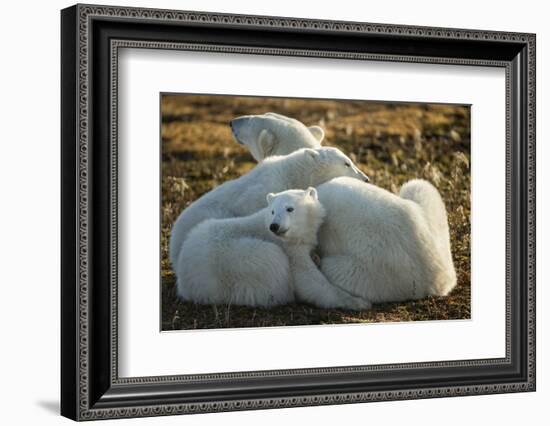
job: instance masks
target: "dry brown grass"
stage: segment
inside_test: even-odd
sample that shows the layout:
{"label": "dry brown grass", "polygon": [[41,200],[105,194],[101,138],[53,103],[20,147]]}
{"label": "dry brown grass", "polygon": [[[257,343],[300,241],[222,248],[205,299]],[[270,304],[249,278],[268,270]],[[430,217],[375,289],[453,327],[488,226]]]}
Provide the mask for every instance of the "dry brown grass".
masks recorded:
{"label": "dry brown grass", "polygon": [[[290,99],[212,96],[166,95],[162,100],[162,227],[161,231],[162,329],[217,328],[397,321],[464,319],[470,318],[470,116],[469,107],[448,105]],[[262,113],[272,111],[294,117],[308,125],[319,124],[326,130],[326,144],[338,147],[352,158],[376,185],[397,193],[403,183],[412,178],[424,178],[432,182],[440,191],[448,210],[453,254],[459,284],[448,297],[431,297],[416,302],[379,304],[364,312],[320,309],[307,305],[295,304],[266,309],[237,306],[208,306],[182,302],[177,299],[175,291],[175,278],[167,257],[169,235],[172,224],[183,209],[203,194],[227,180],[236,178],[256,165],[249,153],[232,140],[228,122],[238,115]]]}

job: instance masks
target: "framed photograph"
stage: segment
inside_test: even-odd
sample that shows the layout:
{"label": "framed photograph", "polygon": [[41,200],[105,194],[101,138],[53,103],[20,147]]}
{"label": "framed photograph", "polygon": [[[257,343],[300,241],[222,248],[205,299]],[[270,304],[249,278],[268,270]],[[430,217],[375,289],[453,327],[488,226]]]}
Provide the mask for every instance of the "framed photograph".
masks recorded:
{"label": "framed photograph", "polygon": [[86,5],[76,5],[61,11],[62,87],[62,341],[61,414],[74,420],[86,420],[516,392],[535,390],[535,35],[531,34]]}

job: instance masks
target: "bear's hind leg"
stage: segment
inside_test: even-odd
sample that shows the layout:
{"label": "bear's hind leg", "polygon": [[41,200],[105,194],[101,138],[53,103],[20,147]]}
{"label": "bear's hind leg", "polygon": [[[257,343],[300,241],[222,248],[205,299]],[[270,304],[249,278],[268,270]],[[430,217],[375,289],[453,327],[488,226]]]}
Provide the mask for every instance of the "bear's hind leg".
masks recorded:
{"label": "bear's hind leg", "polygon": [[220,265],[220,279],[227,282],[226,290],[228,302],[236,305],[259,306],[268,307],[292,302],[294,298],[291,283],[290,269],[288,258],[282,249],[275,244],[254,238],[238,238],[230,243],[227,247],[223,257],[216,260]]}

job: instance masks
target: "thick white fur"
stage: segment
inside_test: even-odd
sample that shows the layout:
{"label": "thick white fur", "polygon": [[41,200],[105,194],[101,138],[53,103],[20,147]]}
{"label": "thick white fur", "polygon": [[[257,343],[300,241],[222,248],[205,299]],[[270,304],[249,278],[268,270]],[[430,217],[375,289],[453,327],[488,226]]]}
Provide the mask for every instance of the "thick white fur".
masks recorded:
{"label": "thick white fur", "polygon": [[347,307],[353,309],[367,308],[365,301],[331,285],[322,274],[311,259],[310,254],[317,242],[317,232],[324,216],[324,211],[318,200],[315,188],[304,190],[292,190],[267,195],[269,206],[252,215],[240,218],[206,220],[195,227],[184,241],[175,267],[179,297],[184,300],[208,304],[230,304],[268,307],[291,302],[296,299],[324,307]]}
{"label": "thick white fur", "polygon": [[[318,186],[319,196],[328,213],[325,223],[320,230],[318,250],[322,257],[322,270],[332,283],[365,298],[371,302],[397,301],[411,299],[418,299],[430,294],[445,295],[456,285],[456,275],[452,260],[447,216],[444,204],[437,190],[426,181],[412,180],[403,186],[398,196],[372,185],[343,178],[338,178]],[[307,131],[294,132],[288,140],[282,135],[277,140],[279,149],[292,149],[296,146],[305,146],[311,143],[311,138]],[[260,134],[267,129],[267,121],[258,119],[241,121],[239,129],[244,134]],[[299,121],[282,116],[292,123],[293,128],[306,128]],[[246,144],[256,158],[250,144]]]}
{"label": "thick white fur", "polygon": [[349,158],[336,148],[325,147],[314,149],[304,148],[285,156],[275,156],[264,160],[251,171],[237,179],[226,182],[198,199],[185,209],[177,219],[172,229],[169,247],[169,254],[173,267],[176,263],[182,243],[192,228],[206,219],[244,217],[265,207],[265,198],[267,193],[283,191],[291,188],[302,189],[319,184],[338,176],[347,176],[363,180],[367,178],[352,162]]}
{"label": "thick white fur", "polygon": [[430,295],[447,295],[456,284],[456,276],[451,254],[447,216],[444,204],[436,188],[425,180],[411,180],[402,187],[399,196],[373,185],[346,178],[336,178],[317,187],[319,198],[326,211],[326,219],[319,232],[319,253],[321,257],[321,270],[331,283],[372,303],[420,299]]}
{"label": "thick white fur", "polygon": [[286,155],[301,148],[319,148],[324,137],[324,132],[322,128],[318,126],[307,127],[299,121],[289,117],[270,112],[262,115],[249,115],[236,118],[230,122],[234,139],[239,143],[246,146],[252,155],[258,162],[269,156],[278,155]]}

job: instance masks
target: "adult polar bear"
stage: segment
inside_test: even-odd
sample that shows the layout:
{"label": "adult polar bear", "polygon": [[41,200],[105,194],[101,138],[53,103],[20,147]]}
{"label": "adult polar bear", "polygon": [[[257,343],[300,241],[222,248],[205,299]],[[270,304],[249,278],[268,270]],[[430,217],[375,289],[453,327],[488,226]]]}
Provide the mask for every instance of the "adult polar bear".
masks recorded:
{"label": "adult polar bear", "polygon": [[261,162],[264,158],[276,155],[286,155],[301,148],[319,148],[324,138],[324,132],[322,128],[318,126],[313,126],[307,127],[299,121],[276,113],[269,112],[261,115],[248,115],[235,118],[230,123],[234,139],[240,144],[246,146],[256,161]]}
{"label": "adult polar bear", "polygon": [[175,269],[178,277],[177,289],[180,299],[201,303],[231,304],[269,307],[292,302],[296,299],[326,308],[346,307],[360,310],[368,306],[362,298],[355,297],[330,284],[311,259],[310,253],[317,243],[317,233],[324,217],[324,210],[318,199],[315,187],[304,190],[289,190],[276,194],[267,194],[268,207],[246,217],[205,220],[193,228],[183,243]]}
{"label": "adult polar bear", "polygon": [[452,259],[446,210],[438,190],[425,180],[411,180],[402,187],[399,196],[370,184],[351,180],[344,177],[334,179],[317,187],[319,198],[326,212],[326,219],[319,231],[319,244],[317,249],[321,259],[321,271],[331,283],[371,303],[392,302],[420,299],[430,295],[445,296],[456,286],[456,275]]}
{"label": "adult polar bear", "polygon": [[263,161],[251,171],[237,179],[224,183],[195,201],[182,212],[175,222],[171,232],[169,247],[169,254],[172,265],[175,269],[183,242],[193,227],[206,219],[240,217],[249,215],[265,207],[265,198],[267,193],[283,191],[289,189],[304,189],[308,187],[317,185],[338,176],[346,176],[363,180],[368,180],[367,176],[358,169],[349,158],[336,148],[328,147],[315,148],[317,149],[303,148],[288,155],[271,157]]}
{"label": "adult polar bear", "polygon": [[[318,186],[319,197],[327,212],[327,217],[320,229],[318,250],[322,258],[321,269],[333,285],[343,288],[371,302],[398,301],[423,298],[428,295],[446,295],[456,284],[456,275],[452,259],[447,216],[444,204],[437,190],[428,182],[421,180],[412,180],[403,186],[398,196],[375,186],[342,178],[338,178]],[[257,160],[262,160],[257,153],[270,152],[256,148],[263,146],[262,137],[266,131],[274,134],[277,152],[286,152],[301,146],[311,146],[313,142],[307,127],[298,121],[277,114],[270,113],[259,116],[247,116],[235,119],[239,126],[232,125],[234,137],[249,148]],[[287,135],[293,135],[288,141]],[[289,131],[292,126],[296,131]]]}

